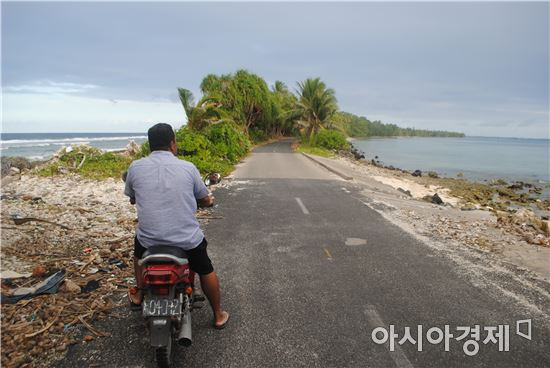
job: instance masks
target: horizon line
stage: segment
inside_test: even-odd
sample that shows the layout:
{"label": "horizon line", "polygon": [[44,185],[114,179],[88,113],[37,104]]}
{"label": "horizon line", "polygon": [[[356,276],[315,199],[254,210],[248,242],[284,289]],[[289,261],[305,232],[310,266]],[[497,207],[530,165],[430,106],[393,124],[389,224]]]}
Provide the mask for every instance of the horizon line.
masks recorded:
{"label": "horizon line", "polygon": [[[347,137],[355,139],[382,138],[396,138],[394,137],[403,138],[465,138],[465,137],[472,138],[497,138],[520,139],[529,139],[550,140],[550,137],[528,137],[506,136],[493,136],[473,135],[469,135],[463,132],[464,137],[434,137],[412,136],[382,136],[360,137]],[[2,134],[90,134],[97,134],[101,133],[114,134],[140,134],[147,135],[147,132],[141,132],[133,131],[135,132],[125,131],[75,131],[71,132],[67,131],[59,131],[55,132],[0,132],[0,136]]]}

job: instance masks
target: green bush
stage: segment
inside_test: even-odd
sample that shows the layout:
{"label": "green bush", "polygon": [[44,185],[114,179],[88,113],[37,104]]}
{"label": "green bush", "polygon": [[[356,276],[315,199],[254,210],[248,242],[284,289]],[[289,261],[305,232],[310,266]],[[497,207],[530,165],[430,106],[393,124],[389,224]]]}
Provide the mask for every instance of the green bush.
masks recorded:
{"label": "green bush", "polygon": [[150,148],[148,140],[147,139],[140,147],[140,151],[138,155],[138,158],[141,158],[147,156],[150,152]]}
{"label": "green bush", "polygon": [[325,148],[331,150],[342,150],[347,148],[348,144],[344,135],[340,132],[335,130],[330,130],[326,129],[318,132],[314,137],[314,141],[309,143],[317,146]]}
{"label": "green bush", "polygon": [[201,173],[218,172],[224,174],[228,174],[232,169],[232,165],[238,162],[248,151],[250,147],[250,141],[244,132],[234,124],[229,122],[224,122],[209,127],[200,131],[194,130],[186,126],[181,128],[176,131],[176,139],[178,150],[177,154],[179,158],[192,162],[198,169]]}
{"label": "green bush", "polygon": [[70,152],[62,151],[59,155],[58,160],[53,161],[38,169],[38,174],[44,176],[52,176],[65,173],[77,173],[87,178],[98,179],[104,179],[110,177],[120,178],[123,172],[126,171],[132,160],[132,157],[108,152],[103,153],[100,149],[83,145],[81,146],[74,146]]}
{"label": "green bush", "polygon": [[255,143],[260,143],[268,140],[269,138],[268,133],[263,130],[255,128],[253,128],[249,130],[249,132],[250,140]]}
{"label": "green bush", "polygon": [[246,154],[250,148],[250,141],[244,132],[234,124],[229,122],[225,122],[223,123],[216,124],[206,129],[206,136],[211,144],[211,150],[214,155],[226,159],[233,164],[238,162],[240,158]]}
{"label": "green bush", "polygon": [[177,155],[185,156],[200,155],[202,151],[208,151],[210,148],[210,143],[206,136],[202,132],[193,130],[187,127],[188,126],[184,126],[176,131],[176,140],[178,151]]}
{"label": "green bush", "polygon": [[86,161],[78,173],[86,177],[96,179],[104,179],[110,177],[121,178],[123,172],[127,170],[132,161],[131,157],[115,154],[110,152],[106,152],[98,156],[95,156]]}

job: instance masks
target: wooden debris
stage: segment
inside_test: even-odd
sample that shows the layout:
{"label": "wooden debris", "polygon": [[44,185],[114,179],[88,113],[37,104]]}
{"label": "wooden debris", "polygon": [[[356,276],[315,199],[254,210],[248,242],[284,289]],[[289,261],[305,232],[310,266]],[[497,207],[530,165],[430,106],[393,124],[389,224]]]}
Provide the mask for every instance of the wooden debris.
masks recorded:
{"label": "wooden debris", "polygon": [[[55,360],[60,359],[69,345],[83,342],[82,330],[95,339],[110,335],[94,326],[94,321],[105,318],[115,307],[125,307],[124,303],[120,303],[120,291],[131,284],[125,281],[133,276],[133,267],[120,268],[109,265],[108,260],[114,258],[131,265],[132,257],[130,242],[135,233],[135,209],[123,194],[123,187],[119,181],[87,181],[76,178],[52,178],[27,177],[27,179],[3,186],[2,193],[7,195],[1,201],[1,228],[10,228],[1,233],[2,253],[2,271],[13,270],[21,274],[29,274],[28,278],[15,278],[3,280],[2,293],[6,294],[17,288],[33,285],[45,279],[49,273],[62,269],[66,271],[66,279],[56,294],[42,295],[13,304],[2,304],[1,320],[1,367],[32,367],[55,366]],[[81,293],[81,288],[94,280],[99,283],[99,287],[86,293]],[[104,270],[93,274],[87,274],[91,267]],[[41,272],[31,275],[33,268],[39,268]],[[26,193],[31,200],[20,199]],[[43,201],[32,201],[36,197],[41,197]],[[42,222],[57,226],[42,226]],[[15,212],[24,215],[12,217]]]}
{"label": "wooden debris", "polygon": [[25,337],[30,338],[42,333],[49,329],[58,319],[63,309],[63,307],[55,319],[50,322],[43,328],[38,331],[35,332],[30,334],[26,334]]}
{"label": "wooden debris", "polygon": [[12,217],[13,222],[17,225],[21,225],[32,221],[37,222],[41,222],[50,224],[55,225],[68,230],[71,230],[68,226],[51,221],[46,220],[32,217],[25,217],[27,218],[21,217],[14,217],[16,216]]}
{"label": "wooden debris", "polygon": [[92,255],[86,263],[80,268],[79,272],[82,273],[86,268],[88,266],[94,261],[97,255],[96,254],[92,254]]}
{"label": "wooden debris", "polygon": [[79,319],[86,328],[95,335],[101,337],[105,337],[110,336],[110,334],[106,332],[99,331],[95,329],[90,325],[86,322],[82,316],[79,316]]}

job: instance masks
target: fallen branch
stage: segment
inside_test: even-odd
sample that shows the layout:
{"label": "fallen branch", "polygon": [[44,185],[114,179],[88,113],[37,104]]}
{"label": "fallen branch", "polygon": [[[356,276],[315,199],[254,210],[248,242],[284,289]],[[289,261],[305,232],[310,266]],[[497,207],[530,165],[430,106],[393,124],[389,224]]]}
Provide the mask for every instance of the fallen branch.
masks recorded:
{"label": "fallen branch", "polygon": [[42,219],[30,217],[23,218],[19,217],[12,217],[13,222],[14,220],[15,225],[21,225],[31,221],[48,223],[54,225],[59,226],[67,230],[71,230],[70,228],[65,225]]}
{"label": "fallen branch", "polygon": [[82,316],[80,316],[78,317],[82,324],[90,331],[97,336],[101,337],[105,337],[110,336],[110,334],[106,332],[96,330],[96,329],[86,322]]}
{"label": "fallen branch", "polygon": [[96,256],[96,254],[93,254],[87,262],[80,268],[79,272],[82,273],[85,269],[88,266],[95,260]]}
{"label": "fallen branch", "polygon": [[83,318],[87,317],[91,315],[91,313],[90,312],[73,318],[73,320],[69,323],[66,325],[71,326],[73,325],[79,321],[81,317]]}
{"label": "fallen branch", "polygon": [[197,216],[198,219],[223,219],[223,217],[221,216]]}
{"label": "fallen branch", "polygon": [[60,316],[64,308],[61,308],[61,309],[57,316],[43,328],[35,332],[30,334],[26,334],[25,337],[29,338],[40,334],[46,331],[55,323],[56,323]]}
{"label": "fallen branch", "polygon": [[29,321],[31,322],[27,322],[17,323],[10,326],[9,327],[10,330],[14,330],[18,329],[25,328],[33,324],[36,321]]}

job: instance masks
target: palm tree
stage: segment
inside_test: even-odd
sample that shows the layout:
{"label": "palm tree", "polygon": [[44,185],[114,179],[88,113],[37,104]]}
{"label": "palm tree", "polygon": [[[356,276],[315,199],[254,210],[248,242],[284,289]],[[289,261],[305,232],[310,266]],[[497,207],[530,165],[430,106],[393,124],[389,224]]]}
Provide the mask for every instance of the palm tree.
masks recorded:
{"label": "palm tree", "polygon": [[289,91],[285,83],[281,81],[277,80],[274,84],[272,88],[272,91],[275,93],[284,94],[288,94],[289,92]]}
{"label": "palm tree", "polygon": [[296,122],[301,116],[296,110],[297,97],[291,93],[285,83],[281,81],[276,81],[271,89],[274,110],[273,115],[275,117],[272,125],[270,133],[275,136],[292,134]]}
{"label": "palm tree", "polygon": [[214,94],[214,96],[204,97],[195,105],[194,100],[193,93],[186,89],[178,88],[178,93],[187,117],[187,126],[192,129],[199,130],[211,125],[231,120],[228,113],[221,109],[221,104]]}
{"label": "palm tree", "polygon": [[186,89],[182,88],[178,88],[179,97],[187,116],[189,117],[191,115],[194,108],[194,98],[192,92]]}
{"label": "palm tree", "polygon": [[307,78],[303,83],[298,82],[298,88],[297,92],[299,97],[297,104],[296,112],[299,113],[300,117],[297,123],[305,129],[308,137],[310,138],[322,128],[330,126],[330,120],[338,108],[334,90],[326,87],[325,83],[318,78]]}

